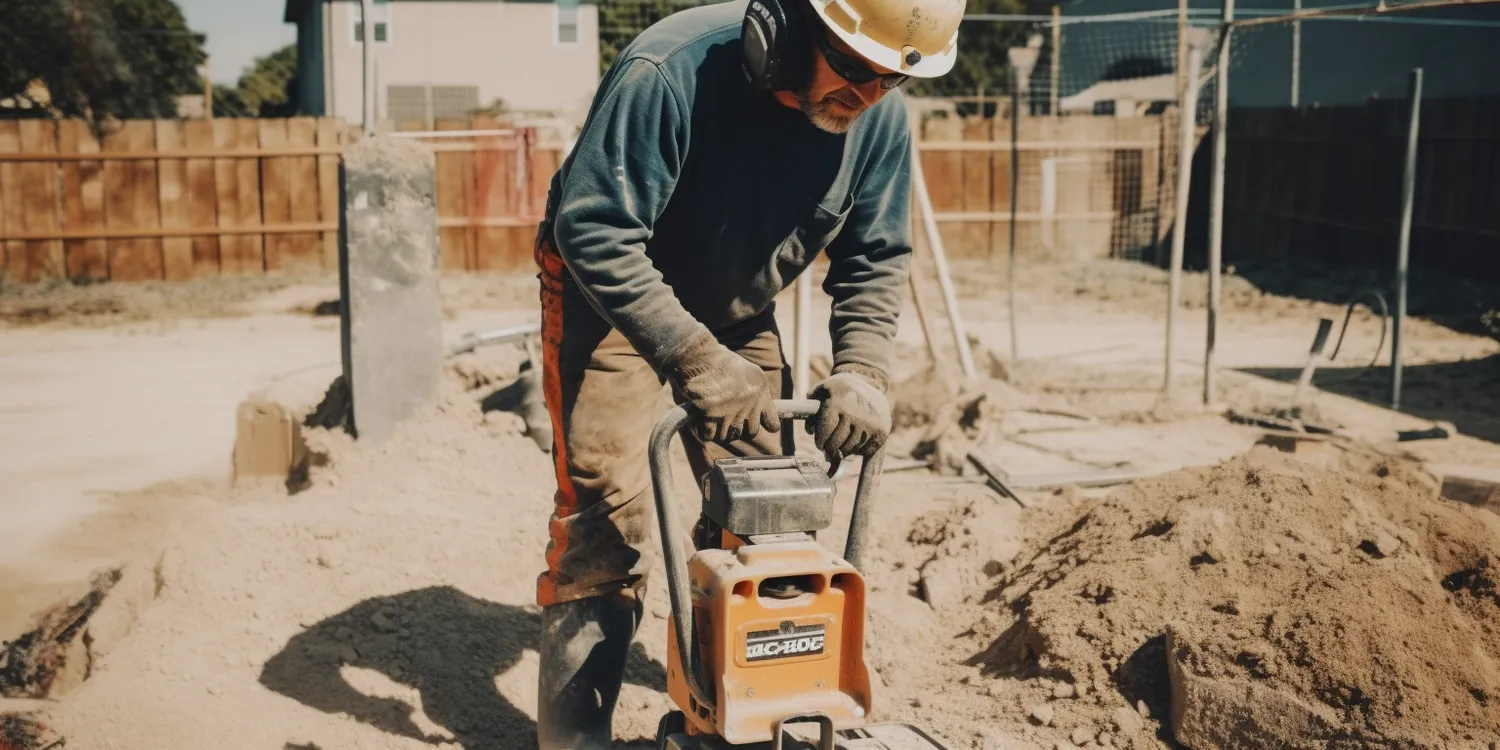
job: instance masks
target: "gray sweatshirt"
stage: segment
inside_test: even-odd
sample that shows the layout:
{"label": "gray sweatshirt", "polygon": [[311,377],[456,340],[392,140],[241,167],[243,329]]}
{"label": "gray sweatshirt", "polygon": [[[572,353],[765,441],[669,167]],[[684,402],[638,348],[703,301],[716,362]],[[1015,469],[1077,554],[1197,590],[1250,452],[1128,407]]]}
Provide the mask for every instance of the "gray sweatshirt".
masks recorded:
{"label": "gray sweatshirt", "polygon": [[752,88],[743,75],[739,33],[746,0],[680,10],[637,36],[604,76],[575,147],[552,179],[546,214],[555,245],[589,303],[660,373],[682,344],[704,329],[717,330],[759,315],[824,250],[830,261],[823,289],[832,299],[830,328],[835,365],[859,365],[888,373],[911,245],[909,217],[910,134],[900,90],[892,91],[860,116],[846,135],[820,131],[801,113]]}

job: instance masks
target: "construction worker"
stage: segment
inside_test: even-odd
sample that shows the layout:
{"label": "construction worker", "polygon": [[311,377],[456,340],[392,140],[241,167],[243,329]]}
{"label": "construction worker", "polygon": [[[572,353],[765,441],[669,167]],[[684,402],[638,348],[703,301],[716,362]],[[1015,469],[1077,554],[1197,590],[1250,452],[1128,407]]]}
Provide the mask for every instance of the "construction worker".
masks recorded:
{"label": "construction worker", "polygon": [[681,10],[647,29],[623,50],[603,78],[575,146],[553,179],[535,250],[541,284],[545,397],[553,424],[557,493],[537,599],[543,610],[537,734],[542,750],[607,748],[626,656],[640,619],[647,575],[656,557],[646,448],[664,387],[703,415],[681,438],[699,480],[717,457],[791,453],[791,435],[775,414],[771,400],[792,397],[772,302],[824,250],[829,260],[824,289],[831,298],[832,372],[811,391],[823,407],[806,425],[818,449],[829,455],[869,455],[885,441],[892,423],[885,393],[908,256],[911,135],[899,86],[911,77],[941,76],[953,66],[965,0],[742,0]]}

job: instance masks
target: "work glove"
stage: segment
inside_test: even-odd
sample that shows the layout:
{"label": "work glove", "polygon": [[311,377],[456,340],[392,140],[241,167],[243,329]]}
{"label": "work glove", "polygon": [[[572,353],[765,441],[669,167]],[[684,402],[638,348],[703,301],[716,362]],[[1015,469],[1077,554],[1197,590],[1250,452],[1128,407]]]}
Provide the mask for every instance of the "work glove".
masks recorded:
{"label": "work glove", "polygon": [[881,387],[876,384],[885,380],[849,371],[835,373],[814,386],[810,397],[820,401],[820,407],[815,416],[805,422],[808,433],[815,435],[815,444],[831,462],[836,457],[855,455],[871,456],[883,446],[892,429],[891,409]]}
{"label": "work glove", "polygon": [[780,423],[766,375],[758,366],[719,343],[710,333],[705,332],[683,348],[666,367],[666,374],[685,399],[702,413],[694,431],[704,442],[725,442],[755,439],[761,428],[778,433]]}

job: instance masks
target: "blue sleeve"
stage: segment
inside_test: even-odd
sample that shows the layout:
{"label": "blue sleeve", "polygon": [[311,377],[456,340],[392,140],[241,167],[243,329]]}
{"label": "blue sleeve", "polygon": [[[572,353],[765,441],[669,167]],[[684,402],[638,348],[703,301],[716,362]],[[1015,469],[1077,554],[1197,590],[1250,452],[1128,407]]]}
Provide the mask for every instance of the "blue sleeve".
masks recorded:
{"label": "blue sleeve", "polygon": [[625,64],[609,79],[608,88],[580,133],[569,170],[563,178],[553,231],[558,250],[591,305],[631,342],[633,346],[658,372],[687,340],[708,330],[685,310],[646,253],[646,242],[652,235],[654,223],[667,206],[687,152],[689,112],[656,63],[638,58]]}
{"label": "blue sleeve", "polygon": [[912,249],[910,218],[911,135],[901,108],[870,146],[870,162],[858,180],[850,211],[843,228],[827,249],[830,265],[822,288],[832,299],[830,325],[834,369],[872,370],[878,381],[887,378],[893,354],[893,342],[908,276],[908,262]]}

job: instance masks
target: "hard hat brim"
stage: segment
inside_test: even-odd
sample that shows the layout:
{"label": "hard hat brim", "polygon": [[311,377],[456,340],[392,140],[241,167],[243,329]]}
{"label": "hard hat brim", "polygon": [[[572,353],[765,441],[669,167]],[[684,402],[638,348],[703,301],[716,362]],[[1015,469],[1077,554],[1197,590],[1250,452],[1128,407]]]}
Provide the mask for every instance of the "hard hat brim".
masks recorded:
{"label": "hard hat brim", "polygon": [[888,47],[857,31],[851,32],[847,30],[827,13],[826,6],[837,0],[810,0],[810,4],[824,27],[850,47],[858,54],[872,64],[916,78],[933,78],[941,76],[950,71],[955,64],[957,53],[957,30],[951,37],[943,50],[935,54],[923,54],[921,60],[914,65],[905,65],[901,49]]}

